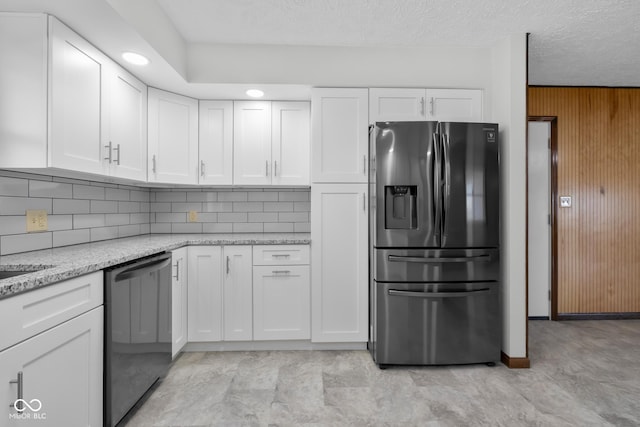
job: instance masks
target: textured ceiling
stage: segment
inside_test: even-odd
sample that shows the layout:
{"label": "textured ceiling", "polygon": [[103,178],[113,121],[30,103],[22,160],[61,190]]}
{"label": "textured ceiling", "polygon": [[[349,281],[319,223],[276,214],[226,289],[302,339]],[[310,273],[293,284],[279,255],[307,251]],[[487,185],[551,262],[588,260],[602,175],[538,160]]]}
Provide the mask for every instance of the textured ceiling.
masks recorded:
{"label": "textured ceiling", "polygon": [[187,43],[220,44],[267,44],[274,45],[419,47],[430,46],[490,47],[510,34],[530,32],[529,84],[552,85],[640,86],[640,0],[353,0],[156,0]]}

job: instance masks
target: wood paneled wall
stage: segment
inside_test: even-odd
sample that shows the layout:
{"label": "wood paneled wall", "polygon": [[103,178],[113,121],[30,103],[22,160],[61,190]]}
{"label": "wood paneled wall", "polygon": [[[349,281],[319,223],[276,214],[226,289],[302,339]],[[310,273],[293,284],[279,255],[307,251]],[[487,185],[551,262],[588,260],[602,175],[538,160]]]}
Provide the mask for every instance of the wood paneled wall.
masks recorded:
{"label": "wood paneled wall", "polygon": [[640,312],[640,89],[530,87],[528,101],[529,116],[556,116],[558,129],[557,152],[558,196],[572,196],[572,208],[557,208],[557,223],[558,313],[603,313]]}

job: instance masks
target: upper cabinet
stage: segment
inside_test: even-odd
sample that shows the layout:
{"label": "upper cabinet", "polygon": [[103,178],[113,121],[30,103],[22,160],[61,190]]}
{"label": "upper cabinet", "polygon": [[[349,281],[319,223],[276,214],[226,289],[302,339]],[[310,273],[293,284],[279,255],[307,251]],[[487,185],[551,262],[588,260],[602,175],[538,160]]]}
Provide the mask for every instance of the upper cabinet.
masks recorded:
{"label": "upper cabinet", "polygon": [[198,184],[198,100],[153,88],[149,88],[148,97],[148,182],[155,182],[181,184]]}
{"label": "upper cabinet", "polygon": [[231,185],[233,181],[233,101],[199,101],[199,183],[209,185]]}
{"label": "upper cabinet", "polygon": [[308,102],[235,101],[234,105],[234,176],[233,183],[239,185],[309,185],[309,151],[310,135],[309,126],[310,107]]}
{"label": "upper cabinet", "polygon": [[103,145],[104,159],[108,164],[110,176],[141,181],[145,181],[147,176],[147,86],[124,70],[114,64],[110,64],[106,70],[106,86],[107,111],[106,124],[103,128]]}
{"label": "upper cabinet", "polygon": [[317,183],[365,183],[368,179],[368,89],[338,88],[320,88],[312,90],[312,182]]}
{"label": "upper cabinet", "polygon": [[369,111],[371,123],[386,121],[445,121],[478,122],[483,121],[482,106],[482,90],[468,89],[418,89],[388,88],[372,88],[369,92]]}
{"label": "upper cabinet", "polygon": [[0,55],[7,64],[20,64],[20,72],[10,67],[0,68],[0,90],[2,97],[0,104],[0,133],[2,140],[0,147],[0,167],[13,168],[54,168],[60,170],[88,173],[140,180],[146,180],[146,113],[147,93],[146,86],[129,74],[81,37],[56,19],[43,14],[22,14],[0,13],[0,25],[5,35],[0,42]]}

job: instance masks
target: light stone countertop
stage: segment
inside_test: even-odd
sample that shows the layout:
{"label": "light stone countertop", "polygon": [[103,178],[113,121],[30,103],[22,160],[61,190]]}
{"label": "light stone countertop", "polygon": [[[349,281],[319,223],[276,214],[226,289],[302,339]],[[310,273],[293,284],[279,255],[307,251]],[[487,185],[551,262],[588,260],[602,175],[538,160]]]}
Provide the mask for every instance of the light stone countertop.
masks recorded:
{"label": "light stone countertop", "polygon": [[241,245],[310,244],[310,233],[243,233],[241,234],[171,234],[145,235],[36,251],[22,253],[0,257],[0,271],[33,271],[33,272],[0,280],[0,300],[20,293],[86,274],[143,257],[189,245]]}

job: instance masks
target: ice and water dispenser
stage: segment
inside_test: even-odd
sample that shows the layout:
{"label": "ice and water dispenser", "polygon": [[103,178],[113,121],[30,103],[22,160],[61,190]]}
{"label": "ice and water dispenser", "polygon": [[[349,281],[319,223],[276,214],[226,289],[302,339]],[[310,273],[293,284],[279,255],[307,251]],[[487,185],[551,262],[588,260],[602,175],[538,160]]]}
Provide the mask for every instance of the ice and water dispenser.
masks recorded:
{"label": "ice and water dispenser", "polygon": [[417,185],[410,185],[408,186],[385,186],[385,228],[390,229],[417,229],[417,212],[416,203]]}

